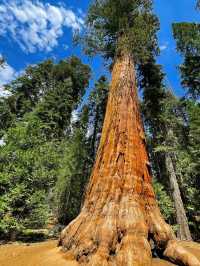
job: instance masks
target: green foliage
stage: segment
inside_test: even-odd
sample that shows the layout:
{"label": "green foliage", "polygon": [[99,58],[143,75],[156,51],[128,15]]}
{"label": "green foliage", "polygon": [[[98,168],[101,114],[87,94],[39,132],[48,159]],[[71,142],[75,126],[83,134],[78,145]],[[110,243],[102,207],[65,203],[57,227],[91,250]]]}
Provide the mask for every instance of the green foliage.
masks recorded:
{"label": "green foliage", "polygon": [[156,64],[154,59],[152,58],[149,62],[139,67],[139,83],[140,87],[143,91],[142,113],[148,140],[148,148],[150,153],[153,173],[157,180],[162,183],[166,185],[166,180],[168,179],[165,167],[165,159],[166,143],[164,143],[165,138],[164,134],[165,124],[165,119],[163,119],[164,103],[166,100],[166,91],[163,82],[164,74],[162,71],[161,66]]}
{"label": "green foliage", "polygon": [[177,49],[180,53],[184,55],[188,54],[193,55],[199,55],[200,47],[200,24],[194,23],[190,23],[184,22],[182,23],[174,23],[173,26],[172,24],[174,37],[177,43]]}
{"label": "green foliage", "polygon": [[[73,110],[78,107],[82,97],[89,82],[90,72],[90,68],[75,57],[71,57],[56,64],[49,60],[33,67],[28,67],[23,75],[7,86],[12,95],[0,99],[1,135],[3,138],[3,145],[0,146],[0,171],[1,175],[0,182],[0,234],[9,236],[14,232],[18,232],[22,233],[25,229],[32,229],[43,228],[46,224],[55,207],[52,200],[53,196],[52,194],[60,172],[64,169],[63,160],[67,141],[66,138],[70,138],[71,130],[71,115]],[[71,209],[78,204],[80,205],[80,196]],[[76,169],[78,172],[78,161],[73,163],[77,165]],[[76,150],[77,155],[83,146]]]}
{"label": "green foliage", "polygon": [[6,101],[5,98],[1,97],[3,98],[0,97],[0,137],[2,137],[4,133],[4,129],[5,130],[12,125],[12,124],[15,119],[15,115],[10,109],[10,107],[7,99]]}
{"label": "green foliage", "polygon": [[109,86],[107,79],[103,76],[101,76],[97,82],[96,81],[95,86],[90,96],[88,105],[90,118],[90,127],[92,130],[90,138],[91,153],[91,157],[94,159],[99,144],[101,133],[101,132],[103,125],[104,118],[106,110],[108,96]]}
{"label": "green foliage", "polygon": [[[59,123],[59,126],[64,127],[60,129],[64,131],[69,124],[72,110],[77,107],[81,99],[85,92],[85,88],[88,86],[90,75],[90,68],[82,63],[77,57],[72,56],[68,59],[60,61],[58,64],[54,64],[52,60],[48,60],[34,66],[29,66],[21,76],[6,86],[6,89],[11,92],[10,96],[6,98],[0,99],[0,111],[3,110],[0,114],[0,121],[4,121],[0,125],[0,131],[6,129],[13,124],[16,120],[20,120],[26,113],[31,112],[37,107],[42,119],[45,121],[49,119],[53,122],[52,115],[54,116],[54,124]],[[65,102],[61,100],[61,93],[65,98]],[[55,100],[60,100],[57,107]],[[56,129],[54,125],[52,129]],[[53,104],[55,108],[52,108]],[[60,135],[60,132],[56,133]]]}
{"label": "green foliage", "polygon": [[199,184],[200,162],[199,160],[200,156],[199,152],[200,148],[199,142],[200,116],[199,110],[200,110],[199,104],[194,102],[176,98],[171,91],[166,90],[163,81],[163,75],[159,67],[152,62],[147,65],[140,66],[140,84],[144,91],[142,108],[146,130],[148,137],[148,144],[152,163],[153,173],[159,183],[155,185],[155,190],[162,212],[169,222],[173,224],[176,230],[179,228],[174,223],[174,213],[168,203],[170,202],[165,196],[165,189],[170,196],[170,192],[169,179],[165,163],[165,155],[167,152],[171,156],[181,192],[181,196],[183,201],[189,222],[191,232],[194,239],[199,239],[199,223],[197,222],[199,215]]}
{"label": "green foliage", "polygon": [[173,25],[173,29],[174,37],[177,43],[177,50],[181,53],[184,58],[184,62],[180,67],[182,82],[183,87],[187,88],[188,90],[189,95],[190,95],[195,99],[197,99],[200,95],[200,24],[192,23],[176,23],[174,24]]}
{"label": "green foliage", "polygon": [[199,139],[200,133],[200,105],[199,103],[189,102],[188,106],[189,116],[189,123],[190,121],[189,127],[189,131],[190,147],[190,151],[192,156],[195,160],[195,162],[193,162],[197,165],[194,167],[198,170],[196,171],[200,171],[200,137]]}
{"label": "green foliage", "polygon": [[[197,224],[194,220],[194,215],[193,211],[198,209],[197,204],[199,200],[197,196],[197,187],[195,183],[194,169],[192,163],[190,152],[191,146],[190,141],[191,137],[189,128],[192,124],[189,110],[186,108],[187,104],[182,100],[175,97],[172,92],[166,89],[163,83],[163,74],[160,67],[154,64],[156,63],[152,60],[148,65],[140,66],[140,71],[141,75],[140,84],[144,91],[142,108],[146,130],[148,137],[148,144],[152,163],[153,173],[156,178],[156,186],[154,183],[154,189],[158,198],[159,204],[162,212],[168,221],[172,224],[175,231],[179,229],[175,223],[175,214],[173,205],[171,205],[171,191],[169,181],[168,171],[165,158],[167,153],[172,159],[174,168],[181,192],[181,196],[184,204],[189,221],[190,228],[194,238],[198,238],[198,228]],[[195,160],[199,161],[196,156]],[[165,197],[169,194],[168,198]]]}
{"label": "green foliage", "polygon": [[166,220],[170,223],[173,221],[173,218],[175,211],[171,198],[168,194],[166,190],[165,190],[163,185],[157,181],[155,180],[154,179],[153,185],[156,196],[161,212]]}
{"label": "green foliage", "polygon": [[87,183],[95,157],[99,141],[104,118],[108,94],[108,83],[105,77],[102,76],[96,83],[94,89],[89,98],[88,106],[85,106],[79,115],[78,121],[73,124],[73,128],[71,136],[68,141],[63,144],[63,150],[61,164],[58,173],[58,177],[55,189],[55,199],[57,207],[57,216],[60,223],[65,224],[69,223],[74,218],[78,215],[84,195]]}
{"label": "green foliage", "polygon": [[[175,23],[173,26],[174,37],[177,43],[177,50],[180,52],[184,59],[183,63],[180,67],[182,82],[182,84],[188,91],[189,96],[191,96],[193,100],[183,101],[181,107],[184,120],[184,137],[181,141],[181,145],[179,145],[179,157],[177,161],[177,171],[181,173],[182,177],[181,184],[182,182],[182,193],[185,200],[191,228],[195,239],[199,239],[199,222],[198,217],[200,216],[199,209],[199,192],[200,160],[199,162],[200,154],[199,152],[200,148],[199,136],[200,120],[200,109],[198,101],[200,96],[200,65],[199,61],[200,57],[200,24],[194,23]],[[196,5],[199,9],[199,0]]]}
{"label": "green foliage", "polygon": [[46,135],[50,138],[57,138],[62,137],[65,132],[68,129],[70,122],[72,110],[77,106],[75,104],[78,102],[74,102],[71,94],[73,89],[72,87],[72,83],[71,79],[66,79],[61,85],[56,87],[52,90],[45,94],[41,101],[38,104],[34,111],[35,113],[41,120],[45,125],[44,130]]}
{"label": "green foliage", "polygon": [[199,104],[192,100],[184,102],[184,111],[188,115],[185,123],[185,129],[187,140],[179,146],[177,165],[177,171],[181,174],[182,178],[181,182],[182,192],[183,198],[184,198],[190,225],[193,235],[194,239],[199,239],[200,224],[198,218],[200,215],[199,209],[200,207],[200,196],[199,189],[200,185],[199,181],[200,171],[200,160],[199,162],[200,155],[199,150],[200,152],[199,127],[200,129],[200,108]]}
{"label": "green foliage", "polygon": [[[188,170],[193,177],[191,180],[194,185],[196,182],[196,188],[200,187],[199,186],[200,165],[200,141],[199,137],[200,131],[200,107],[199,103],[195,103],[194,101],[191,101],[187,102],[186,108],[188,115],[188,147],[187,145],[188,150],[188,154],[185,162],[188,168]],[[196,178],[194,178],[194,175],[196,175]]]}
{"label": "green foliage", "polygon": [[140,88],[143,89],[143,102],[146,103],[142,106],[142,110],[144,115],[145,122],[149,125],[152,130],[155,128],[157,131],[159,126],[158,122],[163,109],[163,103],[166,99],[166,95],[164,87],[163,82],[164,75],[162,71],[161,66],[156,64],[154,59],[150,59],[146,64],[140,65],[139,70],[140,77],[139,82]]}
{"label": "green foliage", "polygon": [[80,210],[81,204],[82,199],[89,173],[90,173],[91,163],[89,155],[89,147],[86,135],[87,135],[88,113],[87,108],[84,108],[79,121],[74,125],[73,134],[63,148],[63,155],[60,167],[58,173],[56,188],[56,192],[57,212],[58,221],[62,224],[68,224],[71,220],[77,216]]}
{"label": "green foliage", "polygon": [[49,213],[49,209],[47,203],[47,195],[51,187],[55,183],[56,177],[56,169],[58,166],[58,160],[59,156],[56,145],[55,143],[46,142],[46,138],[42,131],[42,123],[35,117],[28,115],[25,121],[19,122],[16,127],[10,128],[4,138],[5,144],[0,149],[0,159],[1,163],[0,170],[1,174],[0,187],[0,218],[1,216],[0,229],[1,233],[9,233],[9,230],[14,229],[17,231],[27,227],[33,228],[42,227],[45,225]]}
{"label": "green foliage", "polygon": [[180,68],[182,80],[182,86],[186,88],[188,88],[188,92],[194,99],[198,99],[198,98],[200,94],[200,56],[187,56],[186,55],[184,64],[181,65]]}
{"label": "green foliage", "polygon": [[115,56],[123,52],[128,52],[133,56],[135,61],[138,62],[145,61],[153,52],[157,53],[157,45],[156,32],[159,27],[159,22],[155,15],[152,14],[152,0],[128,0],[124,1],[118,0],[106,0],[104,1],[94,0],[90,6],[86,23],[87,27],[87,30],[84,37],[85,45],[85,49],[88,54],[92,55],[96,53],[101,53],[107,59],[114,59]]}

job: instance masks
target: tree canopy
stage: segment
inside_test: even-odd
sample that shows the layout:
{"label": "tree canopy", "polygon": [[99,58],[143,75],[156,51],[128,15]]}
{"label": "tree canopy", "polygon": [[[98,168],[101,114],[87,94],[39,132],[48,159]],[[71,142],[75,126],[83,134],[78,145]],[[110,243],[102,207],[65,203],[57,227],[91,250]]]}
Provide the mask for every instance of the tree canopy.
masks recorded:
{"label": "tree canopy", "polygon": [[174,37],[176,41],[177,45],[177,49],[181,54],[183,56],[184,60],[183,64],[180,67],[182,82],[183,87],[184,87],[189,90],[188,91],[189,95],[196,99],[199,98],[200,94],[200,24],[194,23],[190,23],[184,22],[186,23],[177,23],[173,24],[173,29]]}
{"label": "tree canopy", "polygon": [[149,55],[158,51],[156,33],[159,28],[159,23],[157,17],[152,12],[152,0],[130,0],[126,1],[116,0],[103,0],[105,1],[94,0],[90,6],[86,22],[87,29],[84,38],[86,52],[90,54],[100,53],[107,59],[113,59],[118,54],[125,51],[131,54],[136,62],[145,61],[149,56]]}
{"label": "tree canopy", "polygon": [[[9,235],[13,231],[20,232],[27,228],[42,228],[48,221],[50,216],[54,212],[52,208],[53,191],[63,167],[62,160],[66,153],[65,146],[71,142],[66,139],[71,137],[71,119],[72,113],[79,105],[89,83],[90,72],[90,68],[82,63],[77,57],[71,57],[56,64],[52,61],[48,60],[34,66],[28,67],[23,74],[7,86],[11,93],[9,96],[0,98],[0,129],[2,140],[0,147],[0,170],[1,174],[0,183],[0,234]],[[80,206],[80,202],[73,204],[73,207]],[[69,147],[68,152],[72,153],[71,157],[75,157]],[[84,134],[82,133],[80,140],[84,143],[82,138]],[[77,164],[81,163],[77,157]],[[78,139],[74,134],[73,139]],[[74,208],[68,208],[72,212]]]}

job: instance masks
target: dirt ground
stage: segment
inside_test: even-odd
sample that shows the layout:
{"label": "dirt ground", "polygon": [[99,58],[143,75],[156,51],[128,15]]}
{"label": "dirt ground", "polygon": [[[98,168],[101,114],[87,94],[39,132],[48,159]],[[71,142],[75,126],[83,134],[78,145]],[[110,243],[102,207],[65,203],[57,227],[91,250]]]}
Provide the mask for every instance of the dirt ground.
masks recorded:
{"label": "dirt ground", "polygon": [[77,264],[71,261],[66,261],[66,260],[63,255],[59,248],[56,247],[57,241],[46,241],[48,242],[36,243],[28,245],[20,244],[4,245],[0,246],[0,265],[3,266],[77,266]]}
{"label": "dirt ground", "polygon": [[[40,243],[29,244],[31,245],[13,243],[15,244],[1,245],[0,248],[0,265],[3,266],[79,266],[76,262],[66,260],[65,256],[56,245],[58,241],[49,241]],[[194,254],[200,258],[200,244],[188,242],[181,244]],[[153,259],[153,266],[172,266],[175,264],[157,259]]]}

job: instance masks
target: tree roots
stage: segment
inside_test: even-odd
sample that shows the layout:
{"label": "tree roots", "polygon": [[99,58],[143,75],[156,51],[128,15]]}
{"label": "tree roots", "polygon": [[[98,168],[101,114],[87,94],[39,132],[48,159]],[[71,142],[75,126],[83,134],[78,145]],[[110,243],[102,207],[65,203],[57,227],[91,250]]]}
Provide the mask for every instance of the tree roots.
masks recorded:
{"label": "tree roots", "polygon": [[154,205],[154,211],[151,209],[151,215],[147,216],[150,218],[145,220],[142,212],[140,212],[141,206],[138,205],[138,207],[134,206],[125,209],[121,209],[116,217],[116,208],[112,207],[113,213],[109,215],[103,215],[99,216],[98,211],[93,213],[87,213],[86,210],[82,210],[81,214],[66,228],[62,232],[58,245],[62,245],[64,251],[68,252],[80,265],[85,266],[150,266],[152,262],[151,245],[150,247],[148,236],[151,236],[157,248],[161,250],[165,258],[178,265],[193,266],[200,266],[199,260],[182,246],[179,241],[175,240],[174,234],[169,226],[164,221],[161,216],[158,208]]}
{"label": "tree roots", "polygon": [[179,241],[175,240],[170,240],[172,241],[168,241],[167,247],[164,252],[164,256],[170,260],[171,261],[179,265],[196,266],[200,266],[200,262],[194,255],[189,252],[183,247],[181,245]]}

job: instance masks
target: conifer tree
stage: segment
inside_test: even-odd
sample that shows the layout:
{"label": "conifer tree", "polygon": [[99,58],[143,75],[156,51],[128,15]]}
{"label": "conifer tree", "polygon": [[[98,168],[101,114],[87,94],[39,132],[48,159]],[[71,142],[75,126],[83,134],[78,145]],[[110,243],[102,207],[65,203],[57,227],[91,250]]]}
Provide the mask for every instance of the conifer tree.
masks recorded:
{"label": "conifer tree", "polygon": [[154,60],[145,65],[140,67],[140,72],[143,78],[142,78],[140,83],[144,92],[143,111],[146,124],[152,136],[154,166],[157,171],[157,178],[164,184],[170,183],[171,192],[176,212],[176,221],[178,225],[178,237],[183,240],[192,240],[187,218],[182,198],[178,180],[180,179],[176,169],[176,162],[178,143],[179,141],[177,135],[181,135],[179,129],[179,134],[177,134],[177,129],[181,119],[179,116],[177,118],[176,110],[178,105],[175,97],[171,92],[166,90],[163,80],[164,76],[160,66],[155,64]]}
{"label": "conifer tree", "polygon": [[72,135],[69,139],[64,145],[63,153],[63,157],[61,162],[61,166],[58,172],[58,178],[57,183],[55,188],[56,192],[57,212],[57,218],[59,223],[65,225],[72,221],[78,214],[80,210],[82,200],[89,174],[91,169],[90,149],[89,142],[87,137],[88,123],[89,116],[88,115],[88,108],[89,107],[85,106],[82,111],[79,119],[74,123],[72,131]]}
{"label": "conifer tree", "polygon": [[[184,22],[180,23],[173,23],[173,31],[174,37],[176,41],[177,46],[177,50],[183,58],[183,62],[180,66],[181,80],[183,87],[185,87],[187,91],[186,99],[190,98],[190,100],[185,102],[186,107],[185,110],[185,123],[187,126],[187,133],[188,143],[185,150],[182,155],[182,162],[179,162],[180,166],[180,170],[185,178],[184,188],[190,196],[190,198],[186,197],[188,204],[188,208],[191,219],[191,224],[193,228],[195,237],[199,238],[198,237],[198,223],[195,217],[198,217],[199,214],[194,214],[194,210],[197,208],[198,210],[198,197],[199,191],[196,185],[198,181],[199,172],[196,167],[198,163],[198,141],[194,145],[193,139],[193,135],[192,131],[193,125],[198,124],[198,120],[197,117],[199,105],[200,91],[200,66],[199,62],[200,56],[200,23],[195,23]],[[199,9],[199,0],[196,5]],[[197,151],[193,153],[192,150]],[[198,133],[197,127],[196,129]]]}
{"label": "conifer tree", "polygon": [[[90,75],[90,68],[82,63],[77,57],[72,57],[55,64],[51,61],[46,61],[34,66],[28,67],[23,75],[7,85],[11,92],[9,96],[0,98],[0,138],[3,137],[0,147],[0,235],[6,236],[20,234],[26,229],[33,229],[42,228],[47,222],[51,209],[50,198],[58,176],[62,169],[61,158],[64,152],[66,143],[70,135],[70,123],[72,112],[78,106],[88,84]],[[77,133],[77,140],[81,140],[84,148],[84,139],[83,135]],[[79,161],[77,155],[77,163],[81,163]]]}
{"label": "conifer tree", "polygon": [[87,22],[88,30],[85,37],[85,41],[88,45],[86,51],[90,53],[99,52],[106,58],[112,60],[112,77],[103,129],[95,163],[93,168],[83,206],[79,215],[61,233],[59,244],[82,265],[100,266],[115,265],[125,265],[150,266],[152,262],[151,248],[148,240],[152,237],[158,249],[164,250],[165,256],[184,265],[200,265],[196,257],[189,253],[179,245],[170,226],[166,224],[157,205],[152,186],[152,180],[149,161],[147,153],[143,126],[141,118],[136,86],[135,71],[136,64],[146,61],[157,50],[155,34],[158,28],[158,22],[152,11],[152,1],[148,0],[123,1],[119,0],[94,0],[90,7]]}
{"label": "conifer tree", "polygon": [[200,96],[200,40],[200,24],[183,22],[184,23],[173,23],[173,29],[174,37],[177,43],[177,51],[180,52],[183,57],[184,61],[180,68],[181,75],[182,81],[182,85],[187,89],[189,97],[190,95],[194,99],[198,99]]}
{"label": "conifer tree", "polygon": [[58,178],[55,190],[57,191],[55,196],[57,204],[57,216],[59,223],[65,225],[67,224],[78,215],[82,202],[84,194],[93,162],[94,162],[97,149],[99,143],[103,120],[105,113],[108,91],[108,85],[107,80],[103,75],[95,84],[95,86],[89,98],[88,104],[83,107],[77,118],[78,120],[72,123],[72,131],[69,140],[64,143],[63,160],[62,158],[61,166],[58,172]]}
{"label": "conifer tree", "polygon": [[200,108],[199,104],[192,100],[182,102],[182,108],[185,114],[186,119],[185,120],[185,125],[186,141],[182,142],[180,157],[178,163],[178,169],[182,176],[183,177],[182,182],[182,186],[184,191],[184,195],[187,206],[188,214],[189,214],[190,226],[193,234],[193,238],[198,240],[199,238],[200,227],[199,223],[200,211],[199,213],[200,201],[199,197],[200,193],[199,179],[200,173],[200,160],[199,162],[200,154],[199,155],[200,147],[199,130],[200,120]]}
{"label": "conifer tree", "polygon": [[105,113],[107,103],[108,95],[108,89],[109,87],[108,82],[105,76],[101,76],[97,82],[96,81],[95,87],[90,96],[88,105],[90,117],[90,123],[92,127],[91,130],[90,142],[91,148],[90,146],[91,151],[91,155],[92,161],[94,161],[97,150],[99,144]]}

